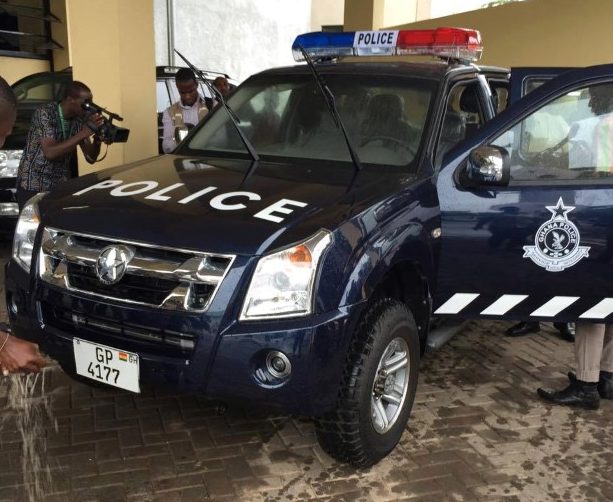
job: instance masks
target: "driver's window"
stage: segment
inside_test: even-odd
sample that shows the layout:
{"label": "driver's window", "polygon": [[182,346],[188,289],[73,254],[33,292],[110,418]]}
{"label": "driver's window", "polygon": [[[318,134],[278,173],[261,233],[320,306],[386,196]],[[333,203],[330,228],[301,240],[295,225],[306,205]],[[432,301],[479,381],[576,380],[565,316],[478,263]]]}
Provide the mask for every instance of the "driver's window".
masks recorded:
{"label": "driver's window", "polygon": [[601,177],[613,176],[613,84],[601,84],[571,91],[559,97],[537,110],[515,125],[491,144],[502,147],[509,151],[511,162],[511,179],[516,181],[555,180]]}
{"label": "driver's window", "polygon": [[484,122],[484,115],[479,97],[478,81],[459,84],[451,89],[447,103],[435,156],[435,163],[438,168],[441,164],[442,159],[447,152],[457,144],[470,136],[480,128]]}

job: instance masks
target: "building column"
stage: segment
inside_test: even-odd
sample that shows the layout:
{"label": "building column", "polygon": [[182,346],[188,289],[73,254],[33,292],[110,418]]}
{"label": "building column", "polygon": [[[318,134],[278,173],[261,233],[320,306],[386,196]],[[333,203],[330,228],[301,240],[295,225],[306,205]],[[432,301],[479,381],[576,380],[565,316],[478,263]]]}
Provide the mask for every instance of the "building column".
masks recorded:
{"label": "building column", "polygon": [[386,28],[430,18],[432,0],[345,0],[344,21],[344,31],[370,30],[384,29]]}
{"label": "building column", "polygon": [[344,31],[357,31],[379,29],[383,24],[385,8],[385,0],[345,0],[344,17]]}

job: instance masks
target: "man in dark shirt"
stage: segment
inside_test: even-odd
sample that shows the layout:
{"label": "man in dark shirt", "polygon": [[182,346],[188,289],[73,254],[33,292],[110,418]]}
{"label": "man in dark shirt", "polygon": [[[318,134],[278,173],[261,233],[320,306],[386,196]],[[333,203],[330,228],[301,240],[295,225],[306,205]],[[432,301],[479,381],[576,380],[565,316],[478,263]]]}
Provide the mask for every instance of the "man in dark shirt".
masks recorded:
{"label": "man in dark shirt", "polygon": [[[35,111],[28,134],[24,151],[18,170],[17,181],[17,199],[20,209],[24,207],[25,202],[37,193],[47,191],[76,174],[76,146],[80,146],[88,162],[93,164],[99,155],[101,142],[97,136],[90,140],[94,131],[82,122],[85,112],[82,106],[84,102],[92,100],[92,93],[86,85],[75,80],[69,86],[62,102],[49,103]],[[102,125],[102,117],[96,114],[87,119],[96,127]]]}

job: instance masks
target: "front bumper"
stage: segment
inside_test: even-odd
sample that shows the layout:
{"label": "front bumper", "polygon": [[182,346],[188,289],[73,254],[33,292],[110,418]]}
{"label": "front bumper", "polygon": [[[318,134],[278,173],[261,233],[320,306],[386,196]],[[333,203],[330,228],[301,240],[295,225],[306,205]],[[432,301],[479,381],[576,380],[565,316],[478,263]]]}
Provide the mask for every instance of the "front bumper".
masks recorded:
{"label": "front bumper", "polygon": [[[362,309],[360,304],[304,319],[243,323],[223,321],[224,312],[212,312],[196,315],[161,312],[155,309],[135,307],[97,300],[33,283],[30,277],[12,260],[7,266],[6,281],[7,306],[13,331],[16,336],[36,342],[46,354],[57,360],[66,371],[74,373],[73,337],[79,338],[140,354],[140,382],[168,387],[180,392],[197,393],[225,401],[256,404],[306,416],[316,416],[332,409],[335,404],[350,339]],[[255,376],[269,351],[279,351],[286,355],[292,366],[291,376],[281,384],[266,384]],[[193,336],[193,345],[187,349],[171,339],[177,332]]]}

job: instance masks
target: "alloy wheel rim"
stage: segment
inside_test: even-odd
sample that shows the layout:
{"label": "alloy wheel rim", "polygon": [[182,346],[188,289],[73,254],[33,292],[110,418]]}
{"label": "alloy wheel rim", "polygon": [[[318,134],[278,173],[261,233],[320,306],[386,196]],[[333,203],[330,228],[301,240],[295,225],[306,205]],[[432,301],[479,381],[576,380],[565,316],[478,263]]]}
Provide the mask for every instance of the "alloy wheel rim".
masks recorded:
{"label": "alloy wheel rim", "polygon": [[390,342],[385,349],[379,361],[372,388],[371,405],[371,419],[375,431],[380,434],[384,434],[390,430],[397,421],[402,410],[408,389],[410,365],[408,345],[404,339],[397,337]]}

